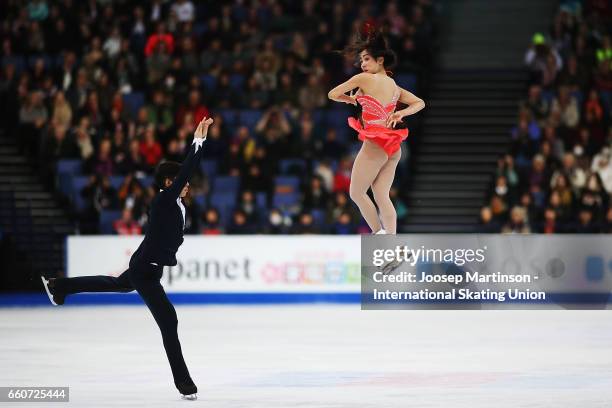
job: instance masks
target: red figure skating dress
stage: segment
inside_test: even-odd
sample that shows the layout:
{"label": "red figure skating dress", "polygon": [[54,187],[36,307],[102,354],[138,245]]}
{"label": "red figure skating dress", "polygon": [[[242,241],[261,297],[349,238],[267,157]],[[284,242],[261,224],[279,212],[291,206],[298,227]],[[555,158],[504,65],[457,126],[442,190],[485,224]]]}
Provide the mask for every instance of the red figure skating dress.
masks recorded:
{"label": "red figure skating dress", "polygon": [[362,106],[362,112],[363,126],[359,119],[352,117],[347,118],[349,126],[358,132],[358,136],[361,141],[368,139],[380,146],[390,158],[400,147],[401,142],[407,138],[409,133],[408,129],[393,129],[386,127],[386,122],[388,118],[395,110],[400,93],[397,87],[391,102],[384,106],[375,98],[369,95],[358,95],[355,100]]}

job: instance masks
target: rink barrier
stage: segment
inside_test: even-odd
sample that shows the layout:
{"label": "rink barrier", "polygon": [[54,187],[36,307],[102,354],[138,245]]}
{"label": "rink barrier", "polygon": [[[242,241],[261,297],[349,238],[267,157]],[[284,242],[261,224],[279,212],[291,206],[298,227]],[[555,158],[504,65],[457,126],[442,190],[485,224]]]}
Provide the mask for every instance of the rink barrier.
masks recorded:
{"label": "rink barrier", "polygon": [[[361,303],[361,293],[264,293],[258,292],[256,293],[173,293],[167,294],[174,305],[268,305],[291,304],[345,304],[356,305]],[[92,293],[71,295],[67,300],[65,306],[121,305],[145,305],[138,294],[132,293]],[[593,304],[604,305],[612,304],[612,297],[610,293],[604,292],[599,293],[595,292],[588,293],[576,292],[574,293],[547,293],[546,301],[514,300],[509,300],[505,303],[523,304],[536,303],[554,304],[559,303],[569,303],[585,305]],[[19,294],[0,294],[0,307],[52,306],[45,293],[21,293]],[[475,303],[485,303],[496,302],[495,300],[483,300]],[[412,303],[430,303],[430,301],[420,301]]]}

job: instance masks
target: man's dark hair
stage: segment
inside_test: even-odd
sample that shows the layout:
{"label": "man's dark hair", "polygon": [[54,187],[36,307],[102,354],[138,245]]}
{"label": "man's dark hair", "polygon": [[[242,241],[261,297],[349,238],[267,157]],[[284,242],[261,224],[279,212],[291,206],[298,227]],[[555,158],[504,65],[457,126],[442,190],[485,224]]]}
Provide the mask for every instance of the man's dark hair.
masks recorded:
{"label": "man's dark hair", "polygon": [[171,161],[166,161],[157,165],[154,176],[154,180],[155,184],[158,189],[165,189],[165,179],[169,179],[173,180],[178,174],[181,168],[181,164],[177,162]]}

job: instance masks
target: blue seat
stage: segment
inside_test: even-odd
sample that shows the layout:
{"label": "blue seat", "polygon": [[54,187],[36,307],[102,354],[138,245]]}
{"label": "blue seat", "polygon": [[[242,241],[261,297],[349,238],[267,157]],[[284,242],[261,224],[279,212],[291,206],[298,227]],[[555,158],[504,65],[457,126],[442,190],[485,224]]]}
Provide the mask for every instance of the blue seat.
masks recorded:
{"label": "blue seat", "polygon": [[217,160],[213,159],[212,159],[201,160],[200,165],[201,169],[204,174],[210,179],[212,179],[216,176],[217,172],[218,166]]}
{"label": "blue seat", "polygon": [[57,174],[67,173],[76,174],[80,174],[82,165],[82,161],[79,159],[62,159],[57,162],[56,168]]}
{"label": "blue seat", "polygon": [[298,177],[294,176],[275,176],[275,191],[279,191],[279,189],[284,190],[281,192],[286,193],[291,192],[291,193],[299,191],[299,187],[300,181]]}
{"label": "blue seat", "polygon": [[111,185],[114,189],[118,191],[123,183],[124,179],[124,177],[122,176],[110,176],[109,179]]}
{"label": "blue seat", "polygon": [[230,193],[237,194],[239,189],[240,183],[239,177],[235,176],[219,176],[214,179],[213,187],[212,191],[215,193]]}
{"label": "blue seat", "polygon": [[28,67],[33,68],[37,60],[42,59],[44,64],[45,69],[49,69],[52,68],[52,62],[51,58],[47,55],[42,54],[44,55],[35,55],[28,57]]}
{"label": "blue seat", "polygon": [[318,226],[323,226],[325,223],[325,214],[324,210],[318,209],[313,209],[311,212],[313,219],[314,224]]}
{"label": "blue seat", "polygon": [[72,179],[75,175],[80,175],[81,173],[82,164],[81,160],[75,159],[63,159],[58,161],[56,166],[57,178],[58,185],[59,189],[64,195],[68,196],[71,193]]}
{"label": "blue seat", "polygon": [[416,91],[417,83],[417,79],[416,75],[404,73],[405,74],[397,74],[394,79],[399,86],[411,92],[415,92]]}
{"label": "blue seat", "polygon": [[216,85],[217,79],[215,76],[208,74],[204,74],[200,76],[200,79],[207,91],[213,91],[216,89]]}
{"label": "blue seat", "polygon": [[326,124],[326,109],[317,109],[313,111],[312,112],[312,117],[315,127],[325,126]]}
{"label": "blue seat", "polygon": [[74,176],[72,179],[71,193],[73,202],[77,210],[81,211],[85,209],[86,204],[85,199],[81,196],[81,192],[86,185],[88,184],[89,178],[88,176]]}
{"label": "blue seat", "polygon": [[231,74],[229,80],[229,84],[232,89],[237,90],[241,90],[245,81],[245,79],[244,75],[240,74]]}
{"label": "blue seat", "polygon": [[278,208],[285,209],[294,206],[298,204],[300,200],[300,195],[297,193],[275,193],[273,200],[273,206]]}
{"label": "blue seat", "polygon": [[262,110],[250,109],[244,109],[240,111],[240,124],[245,126],[252,130],[254,129],[257,123],[260,119],[263,114]]}
{"label": "blue seat", "polygon": [[210,196],[210,206],[216,208],[219,213],[222,225],[227,225],[230,220],[232,212],[236,205],[237,198],[237,194],[231,193],[215,193]]}
{"label": "blue seat", "polygon": [[14,65],[17,73],[21,72],[27,67],[25,58],[22,56],[16,55],[14,56],[2,57],[2,63],[1,61],[2,68],[4,68],[8,65]]}
{"label": "blue seat", "polygon": [[255,201],[256,207],[258,210],[263,212],[267,210],[267,194],[264,192],[260,192],[255,194]]}
{"label": "blue seat", "polygon": [[223,193],[215,193],[210,196],[210,206],[214,207],[218,209],[226,207],[231,208],[235,207],[236,204],[237,194],[225,192]]}
{"label": "blue seat", "polygon": [[143,106],[145,101],[144,94],[140,92],[134,92],[123,95],[123,100],[129,114],[134,118],[135,118],[137,114],[139,109]]}
{"label": "blue seat", "polygon": [[332,109],[327,111],[326,119],[327,125],[336,128],[336,130],[341,127],[346,128],[348,127],[347,118],[351,115],[351,111],[346,109]]}
{"label": "blue seat", "polygon": [[121,211],[115,210],[102,210],[100,214],[99,223],[99,229],[101,234],[115,234],[113,227],[113,223],[121,218]]}
{"label": "blue seat", "polygon": [[222,117],[225,123],[225,125],[230,126],[235,126],[238,122],[238,112],[237,110],[229,109],[219,109],[215,111]]}
{"label": "blue seat", "polygon": [[[333,173],[336,173],[338,166],[338,162],[335,160],[333,160],[329,162]],[[313,171],[316,170],[320,162],[321,161],[315,160],[313,160],[312,166]]]}
{"label": "blue seat", "polygon": [[304,159],[284,159],[280,161],[279,166],[280,172],[283,174],[290,174],[288,173],[297,174],[304,174],[306,170],[306,163]]}
{"label": "blue seat", "polygon": [[202,194],[200,194],[193,197],[194,201],[199,208],[202,209],[206,208],[206,195]]}
{"label": "blue seat", "polygon": [[152,176],[145,176],[143,177],[137,178],[137,180],[144,189],[146,189],[154,184],[154,177]]}

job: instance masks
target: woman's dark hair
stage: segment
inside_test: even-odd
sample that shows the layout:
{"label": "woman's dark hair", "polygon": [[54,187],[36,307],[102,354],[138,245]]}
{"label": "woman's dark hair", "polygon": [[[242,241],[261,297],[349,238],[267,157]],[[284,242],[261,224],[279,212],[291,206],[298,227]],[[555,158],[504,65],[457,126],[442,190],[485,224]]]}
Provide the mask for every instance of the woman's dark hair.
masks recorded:
{"label": "woman's dark hair", "polygon": [[397,62],[397,56],[395,52],[388,47],[388,42],[381,30],[373,30],[368,33],[366,38],[364,38],[359,34],[357,34],[353,42],[344,48],[342,52],[344,55],[356,58],[359,53],[364,50],[367,50],[372,57],[376,59],[380,57],[384,57],[384,67],[388,70],[393,68]]}
{"label": "woman's dark hair", "polygon": [[155,170],[154,179],[155,186],[159,189],[165,189],[165,178],[173,179],[177,176],[181,168],[181,164],[177,162],[171,161],[166,161],[159,164]]}

